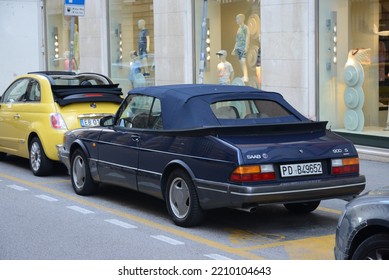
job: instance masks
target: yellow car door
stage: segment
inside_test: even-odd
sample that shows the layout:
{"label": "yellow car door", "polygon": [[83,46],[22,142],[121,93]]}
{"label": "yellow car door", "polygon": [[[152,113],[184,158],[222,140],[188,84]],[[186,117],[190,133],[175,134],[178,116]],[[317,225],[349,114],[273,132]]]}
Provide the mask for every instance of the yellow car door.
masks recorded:
{"label": "yellow car door", "polygon": [[21,136],[20,134],[22,122],[20,122],[20,106],[25,105],[23,100],[27,90],[30,80],[23,78],[15,81],[6,91],[2,97],[2,101],[0,105],[0,151],[5,153],[16,154],[21,140]]}

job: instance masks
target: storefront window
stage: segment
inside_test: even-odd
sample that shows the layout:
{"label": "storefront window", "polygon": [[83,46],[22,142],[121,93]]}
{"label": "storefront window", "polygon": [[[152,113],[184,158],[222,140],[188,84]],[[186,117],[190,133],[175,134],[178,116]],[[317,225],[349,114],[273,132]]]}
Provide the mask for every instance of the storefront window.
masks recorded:
{"label": "storefront window", "polygon": [[[221,0],[212,0],[208,1],[206,23],[207,27],[203,51],[201,47],[202,37],[203,7],[204,1],[195,1],[195,13],[196,73],[203,73],[203,83],[222,84],[248,85],[259,88],[261,84],[260,12],[260,1],[232,0],[225,1]],[[195,79],[199,82],[199,76]]]}
{"label": "storefront window", "polygon": [[388,147],[389,127],[388,102],[389,98],[389,61],[388,57],[389,45],[389,5],[387,1],[381,0],[331,0],[329,1],[318,1],[319,21],[319,114],[320,120],[327,120],[332,129],[354,140],[356,144],[374,145],[381,147]]}
{"label": "storefront window", "polygon": [[119,83],[123,89],[123,93],[129,90],[141,86],[151,86],[155,84],[154,45],[154,29],[153,6],[153,0],[131,1],[114,0],[109,2],[109,37],[111,72],[112,79]]}
{"label": "storefront window", "polygon": [[[79,24],[78,17],[74,17],[73,36],[73,47],[71,44],[72,17],[68,16],[64,16],[64,0],[53,0],[51,1],[45,1],[46,19],[46,36],[47,68],[52,71],[66,70],[67,71],[71,70],[77,72],[79,70],[80,62],[79,33],[78,28]],[[70,64],[70,57],[72,57],[73,64]]]}

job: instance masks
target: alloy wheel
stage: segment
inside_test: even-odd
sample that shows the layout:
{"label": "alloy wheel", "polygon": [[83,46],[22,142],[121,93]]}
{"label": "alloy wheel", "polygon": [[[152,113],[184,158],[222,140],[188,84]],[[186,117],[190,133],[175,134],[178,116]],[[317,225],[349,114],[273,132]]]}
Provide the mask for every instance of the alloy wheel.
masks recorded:
{"label": "alloy wheel", "polygon": [[180,219],[184,218],[188,213],[190,208],[190,195],[188,186],[185,181],[181,178],[175,178],[171,184],[169,197],[169,201],[171,206],[171,208],[175,216]]}
{"label": "alloy wheel", "polygon": [[86,173],[84,159],[79,155],[77,155],[74,159],[72,169],[72,173],[73,181],[76,187],[76,188],[81,189],[84,187],[85,183]]}
{"label": "alloy wheel", "polygon": [[41,165],[41,158],[42,158],[41,154],[41,150],[39,145],[37,142],[33,142],[31,146],[30,154],[30,158],[31,168],[36,172],[40,169]]}

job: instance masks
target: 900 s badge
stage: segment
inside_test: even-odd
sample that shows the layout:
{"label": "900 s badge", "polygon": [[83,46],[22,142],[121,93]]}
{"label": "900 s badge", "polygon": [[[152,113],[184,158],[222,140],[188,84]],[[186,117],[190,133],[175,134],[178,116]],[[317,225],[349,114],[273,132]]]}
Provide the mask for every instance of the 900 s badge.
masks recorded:
{"label": "900 s badge", "polygon": [[333,149],[332,151],[334,154],[338,154],[342,153],[346,155],[347,154],[349,153],[349,149],[347,148],[342,149],[340,148],[335,148],[337,149]]}

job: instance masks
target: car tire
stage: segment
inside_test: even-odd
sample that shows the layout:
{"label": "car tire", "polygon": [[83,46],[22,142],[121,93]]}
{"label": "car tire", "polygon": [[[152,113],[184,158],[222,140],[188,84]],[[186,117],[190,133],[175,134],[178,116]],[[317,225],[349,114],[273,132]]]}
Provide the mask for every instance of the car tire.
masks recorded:
{"label": "car tire", "polygon": [[165,195],[165,198],[168,211],[174,223],[179,226],[186,227],[190,227],[198,225],[203,221],[205,214],[204,210],[200,207],[198,196],[193,182],[189,175],[184,170],[178,169],[171,173],[168,179]]}
{"label": "car tire", "polygon": [[356,249],[352,257],[353,260],[389,260],[389,234],[375,234],[362,242]]}
{"label": "car tire", "polygon": [[35,176],[44,176],[48,175],[52,172],[53,166],[53,162],[46,155],[44,151],[40,140],[38,137],[34,137],[31,141],[29,147],[29,162],[30,168]]}
{"label": "car tire", "polygon": [[320,200],[318,201],[314,201],[298,203],[290,203],[284,204],[285,208],[291,212],[300,214],[309,213],[317,209],[321,201]]}
{"label": "car tire", "polygon": [[91,176],[89,167],[88,160],[85,154],[81,149],[77,149],[71,156],[70,171],[72,186],[75,192],[79,195],[91,195],[97,193],[97,186],[93,180]]}

